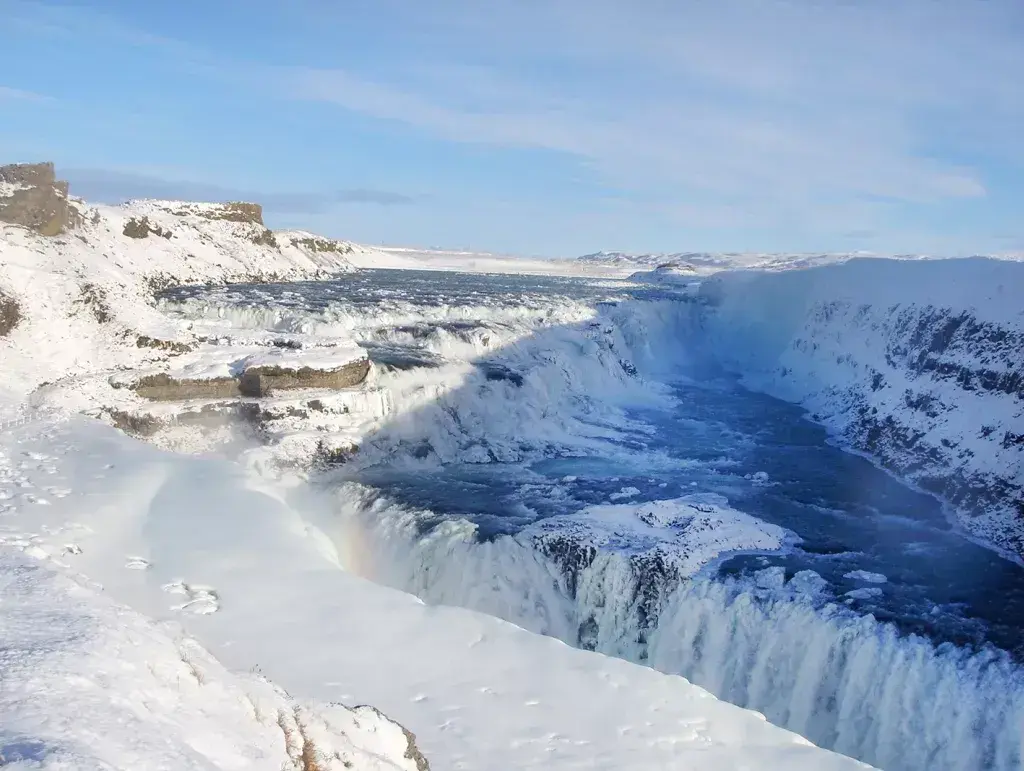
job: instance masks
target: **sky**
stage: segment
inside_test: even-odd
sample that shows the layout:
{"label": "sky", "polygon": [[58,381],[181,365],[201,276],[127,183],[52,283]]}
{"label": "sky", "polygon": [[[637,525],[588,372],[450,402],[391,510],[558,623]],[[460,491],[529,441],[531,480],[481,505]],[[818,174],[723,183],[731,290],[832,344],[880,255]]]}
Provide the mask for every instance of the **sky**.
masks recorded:
{"label": "sky", "polygon": [[102,202],[144,197],[260,201],[272,227],[299,227],[364,243],[481,250],[528,255],[570,256],[597,251],[856,251],[949,254],[1024,252],[1024,2],[1016,0],[220,0],[47,2],[0,0],[0,162],[54,160],[75,194]]}

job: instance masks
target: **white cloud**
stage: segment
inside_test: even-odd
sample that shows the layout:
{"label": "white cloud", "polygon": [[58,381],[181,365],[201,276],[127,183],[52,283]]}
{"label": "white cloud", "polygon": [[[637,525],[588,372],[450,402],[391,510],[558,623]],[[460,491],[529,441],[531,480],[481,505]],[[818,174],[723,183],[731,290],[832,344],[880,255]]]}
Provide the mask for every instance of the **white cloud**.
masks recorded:
{"label": "white cloud", "polygon": [[[573,155],[614,186],[677,197],[681,208],[732,213],[736,221],[843,211],[876,199],[921,204],[985,196],[984,171],[960,160],[981,148],[1013,162],[1021,160],[1018,137],[1024,133],[1024,94],[1013,73],[1024,72],[1023,15],[1018,6],[996,0],[987,3],[908,0],[902,3],[762,0],[685,3],[536,0],[480,5],[463,2],[431,4],[432,57],[447,49],[448,62],[422,62],[409,55],[404,74],[383,80],[342,70],[296,68],[283,74],[286,91],[299,98],[330,102],[360,113],[405,123],[447,140],[544,149]],[[405,24],[428,23],[413,12]]]}
{"label": "white cloud", "polygon": [[29,91],[0,85],[0,101],[42,102],[52,101],[52,98],[44,95]]}
{"label": "white cloud", "polygon": [[[399,0],[356,0],[342,5],[303,0],[279,14],[296,29],[341,30],[369,44],[333,49],[311,44],[309,56],[292,51],[288,67],[267,62],[258,38],[235,59],[133,28],[92,12],[35,14],[31,18],[161,54],[191,74],[286,99],[328,103],[448,141],[547,151],[575,160],[600,194],[608,192],[641,208],[686,227],[790,228],[841,234],[856,231],[890,232],[900,207],[934,211],[984,198],[999,185],[994,168],[1024,168],[1024,92],[1018,82],[1024,69],[1024,7],[1019,0],[645,0],[441,0],[428,4]],[[19,4],[27,15],[37,4]]]}

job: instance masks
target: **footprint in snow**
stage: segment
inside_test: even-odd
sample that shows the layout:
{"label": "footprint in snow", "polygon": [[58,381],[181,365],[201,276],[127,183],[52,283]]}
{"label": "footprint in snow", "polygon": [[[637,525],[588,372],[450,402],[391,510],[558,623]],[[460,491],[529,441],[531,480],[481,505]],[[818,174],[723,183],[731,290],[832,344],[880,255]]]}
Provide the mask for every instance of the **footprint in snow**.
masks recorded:
{"label": "footprint in snow", "polygon": [[163,587],[164,591],[170,594],[179,595],[185,597],[185,602],[172,606],[172,610],[176,610],[199,615],[211,614],[219,610],[219,598],[216,590],[211,587],[189,584],[183,581],[176,581]]}
{"label": "footprint in snow", "polygon": [[138,570],[147,570],[152,565],[149,561],[140,557],[128,557],[125,564],[125,569]]}

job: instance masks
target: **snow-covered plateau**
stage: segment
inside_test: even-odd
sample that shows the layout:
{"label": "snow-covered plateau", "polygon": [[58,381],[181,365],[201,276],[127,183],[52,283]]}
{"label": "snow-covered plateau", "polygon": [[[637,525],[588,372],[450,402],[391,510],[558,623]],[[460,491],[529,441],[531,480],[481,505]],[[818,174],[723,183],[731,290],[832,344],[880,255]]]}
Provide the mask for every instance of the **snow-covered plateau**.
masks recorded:
{"label": "snow-covered plateau", "polygon": [[269,231],[255,205],[144,201],[109,208],[69,199],[73,211],[27,226],[0,224],[0,542],[2,667],[0,757],[25,768],[423,768],[773,768],[998,769],[1024,769],[1022,441],[1023,263],[987,259],[905,260],[707,255],[693,265],[608,257],[534,265],[489,255],[371,249],[306,233]]}

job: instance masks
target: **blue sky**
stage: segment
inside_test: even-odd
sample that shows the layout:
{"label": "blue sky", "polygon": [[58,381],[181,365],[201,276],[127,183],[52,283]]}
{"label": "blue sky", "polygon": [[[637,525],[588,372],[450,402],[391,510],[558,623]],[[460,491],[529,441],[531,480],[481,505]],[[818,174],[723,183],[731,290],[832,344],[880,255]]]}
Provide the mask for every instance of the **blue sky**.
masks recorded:
{"label": "blue sky", "polygon": [[572,255],[602,249],[634,251],[716,250],[929,252],[945,254],[1024,251],[1024,7],[1020,0],[400,0],[179,0],[169,3],[110,0],[57,3],[0,0],[0,147],[3,161],[55,160],[77,194],[106,201],[129,197],[248,198],[264,203],[270,225],[302,227],[363,242],[479,249],[536,255]]}

